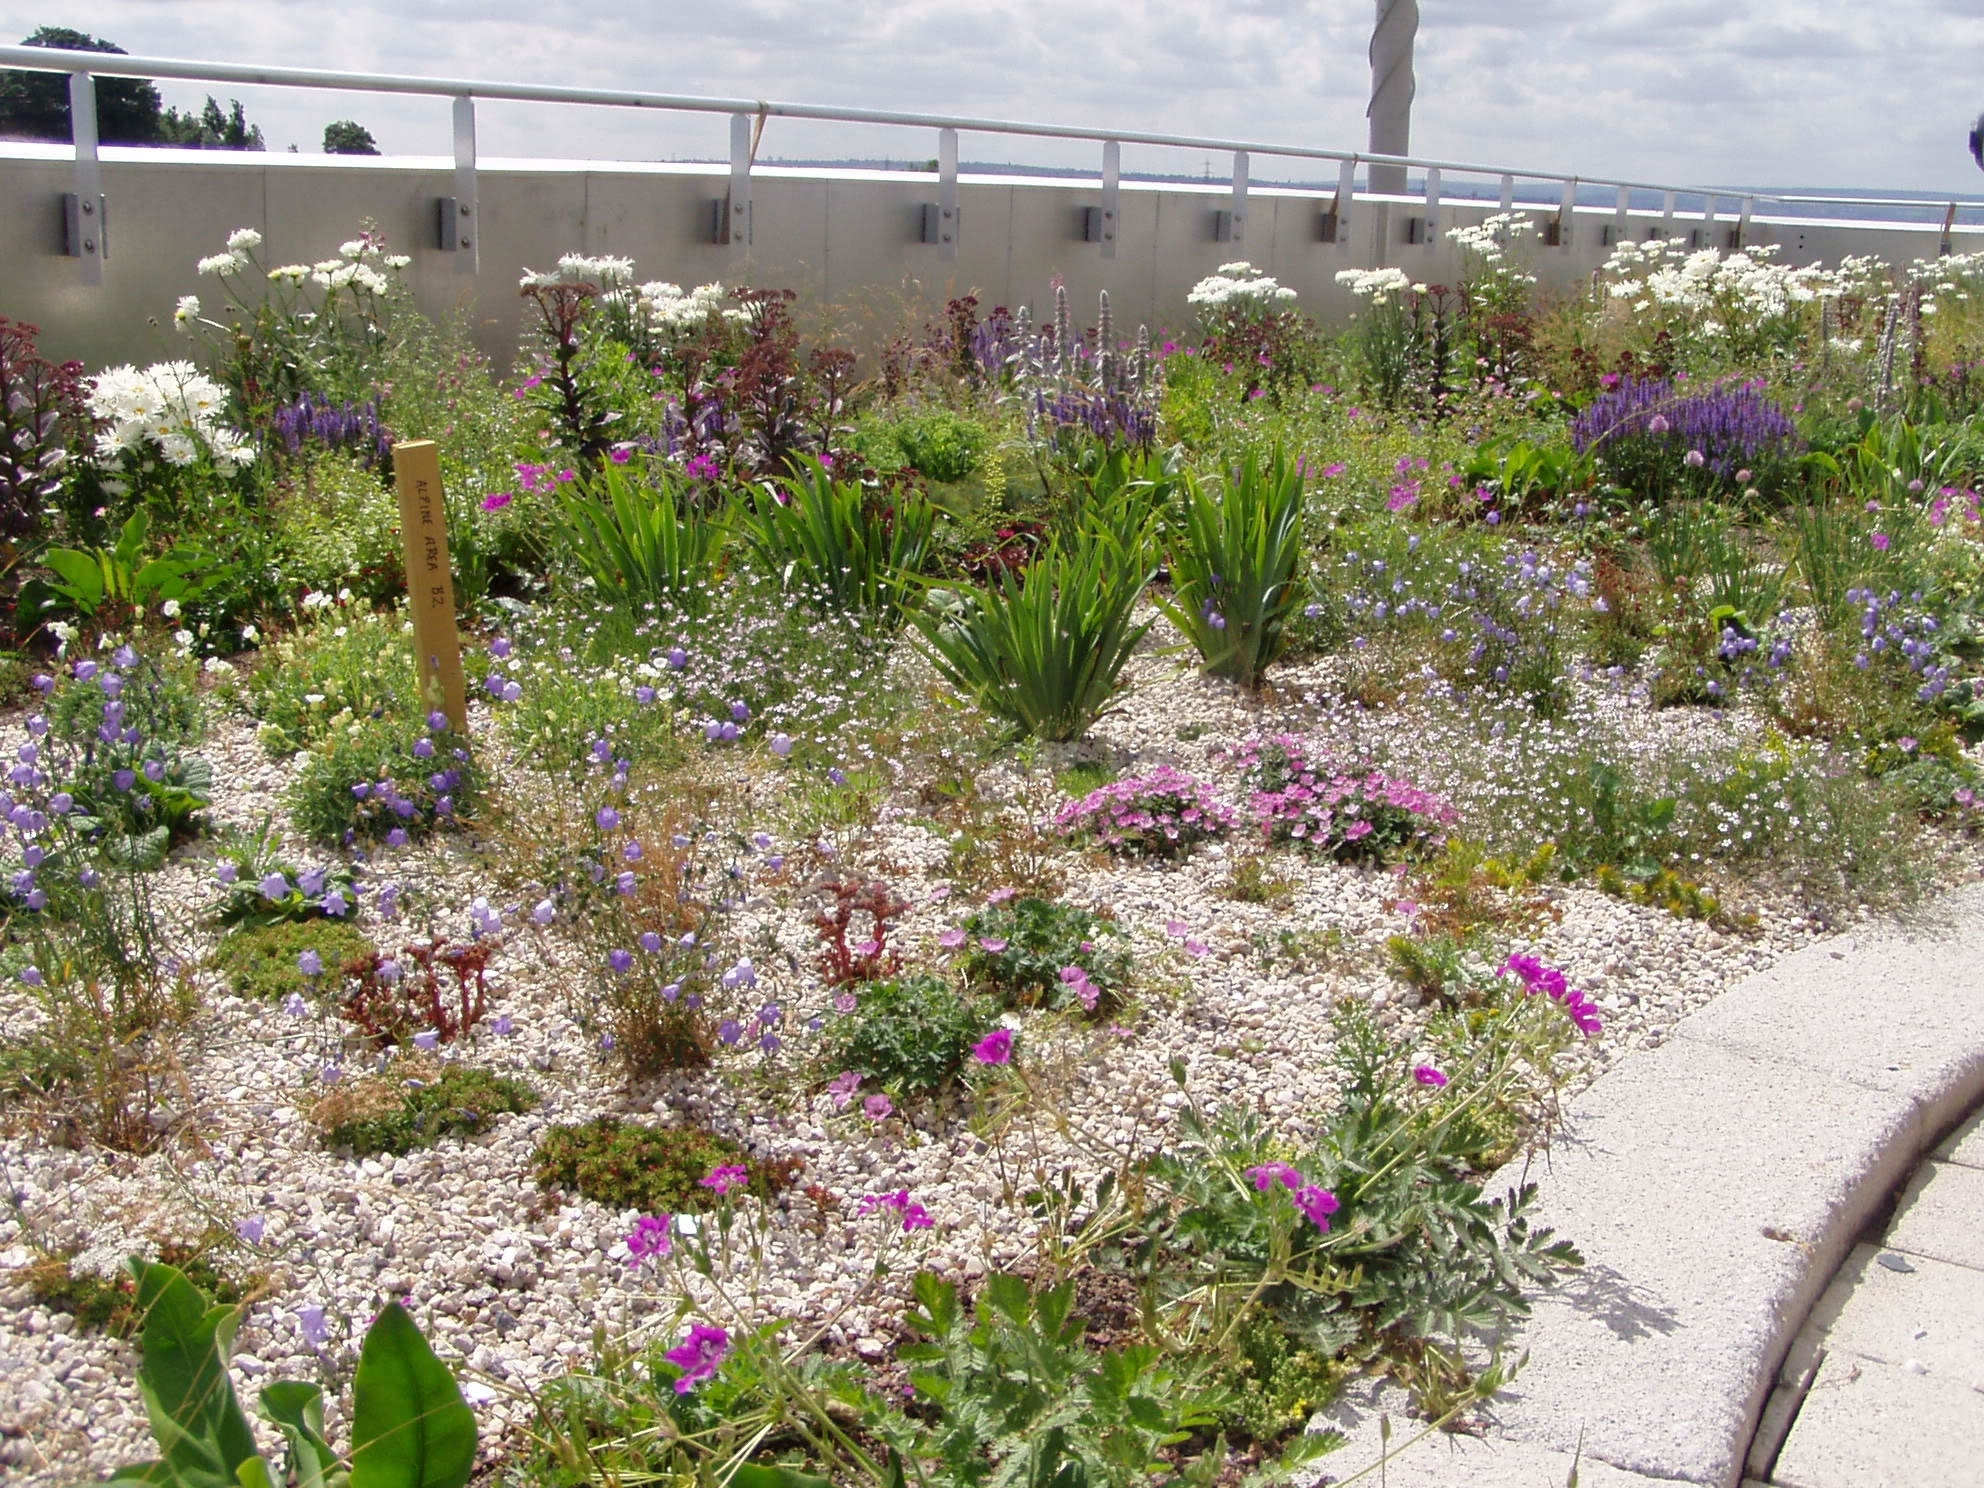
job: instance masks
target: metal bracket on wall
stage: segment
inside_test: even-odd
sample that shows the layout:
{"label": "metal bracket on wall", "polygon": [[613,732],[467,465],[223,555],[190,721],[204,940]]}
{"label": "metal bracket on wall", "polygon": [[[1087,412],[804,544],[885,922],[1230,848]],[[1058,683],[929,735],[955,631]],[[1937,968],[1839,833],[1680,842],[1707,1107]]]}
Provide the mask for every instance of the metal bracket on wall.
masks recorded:
{"label": "metal bracket on wall", "polygon": [[98,122],[93,77],[81,72],[69,75],[75,190],[64,198],[65,253],[81,259],[82,283],[96,287],[103,283],[103,265],[109,254],[105,228],[105,204],[98,151]]}
{"label": "metal bracket on wall", "polygon": [[1103,143],[1102,199],[1100,207],[1087,209],[1085,216],[1085,241],[1100,243],[1100,257],[1106,260],[1115,258],[1117,253],[1120,189],[1120,144],[1113,139]]}
{"label": "metal bracket on wall", "polygon": [[93,203],[74,192],[65,192],[60,195],[63,212],[63,253],[70,257],[107,260],[110,255],[107,219],[107,201],[100,192]]}
{"label": "metal bracket on wall", "polygon": [[752,116],[740,112],[732,114],[730,126],[731,148],[729,189],[723,200],[717,203],[714,227],[714,241],[741,253],[749,247],[752,227],[751,170],[753,151]]}
{"label": "metal bracket on wall", "polygon": [[452,123],[454,163],[454,192],[452,213],[446,214],[441,230],[442,247],[454,254],[457,273],[473,276],[479,269],[479,246],[481,237],[477,193],[477,145],[474,98],[461,94],[453,100]]}
{"label": "metal bracket on wall", "polygon": [[1355,157],[1340,161],[1338,183],[1334,199],[1319,221],[1319,241],[1333,243],[1348,248],[1351,208],[1354,198]]}

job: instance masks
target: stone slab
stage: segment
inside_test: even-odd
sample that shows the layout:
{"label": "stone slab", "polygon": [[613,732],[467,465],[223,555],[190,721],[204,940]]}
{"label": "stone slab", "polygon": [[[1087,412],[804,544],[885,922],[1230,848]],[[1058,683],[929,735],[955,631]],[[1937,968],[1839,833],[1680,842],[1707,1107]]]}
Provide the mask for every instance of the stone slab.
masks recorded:
{"label": "stone slab", "polygon": [[1973,1270],[1920,1255],[1904,1258],[1913,1269],[1904,1273],[1879,1263],[1883,1248],[1863,1245],[1855,1249],[1813,1314],[1813,1323],[1826,1329],[1824,1345],[1830,1355],[1846,1354],[1900,1368],[1912,1362],[1924,1367],[1929,1375],[1984,1390],[1984,1276]]}
{"label": "stone slab", "polygon": [[1708,1042],[1769,1061],[1795,1064],[1858,1084],[1922,1096],[1928,1130],[1937,1133],[1969,1107],[1972,1083],[1984,1077],[1984,1040],[1952,1037],[1952,1028],[1984,1026],[1984,937],[1975,928],[1984,918],[1984,886],[1971,886],[1936,901],[1907,926],[1869,926],[1805,948],[1756,975],[1677,1025],[1675,1039]]}
{"label": "stone slab", "polygon": [[[1590,1458],[1514,1441],[1437,1432],[1400,1450],[1400,1444],[1421,1430],[1407,1424],[1397,1427],[1393,1444],[1396,1454],[1384,1463],[1383,1475],[1373,1471],[1357,1482],[1394,1488],[1569,1488],[1575,1472],[1576,1488],[1672,1488],[1658,1481]],[[1339,1483],[1371,1466],[1379,1454],[1346,1447],[1324,1459],[1318,1486]]]}
{"label": "stone slab", "polygon": [[1846,1081],[1835,1074],[1692,1040],[1678,1040],[1620,1065],[1571,1104],[1567,1133],[1552,1146],[1538,1218],[1578,1244],[1589,1265],[1563,1289],[1541,1297],[1519,1343],[1530,1363],[1496,1406],[1499,1436],[1569,1454],[1652,1477],[1733,1486],[1779,1360],[1850,1240],[1920,1150],[1920,1104],[1913,1095]]}
{"label": "stone slab", "polygon": [[1984,1112],[1966,1122],[1936,1150],[1936,1155],[1940,1160],[1970,1167],[1984,1169]]}
{"label": "stone slab", "polygon": [[[1912,1255],[1928,1257],[1984,1272],[1984,1170],[1939,1162],[1923,1163],[1902,1197],[1887,1238],[1888,1247]],[[1984,1289],[1984,1274],[1976,1282]]]}
{"label": "stone slab", "polygon": [[1984,1395],[1956,1382],[1918,1375],[1875,1361],[1831,1353],[1823,1364],[1771,1475],[1774,1488],[1977,1488],[1980,1476],[1979,1442],[1984,1442]]}

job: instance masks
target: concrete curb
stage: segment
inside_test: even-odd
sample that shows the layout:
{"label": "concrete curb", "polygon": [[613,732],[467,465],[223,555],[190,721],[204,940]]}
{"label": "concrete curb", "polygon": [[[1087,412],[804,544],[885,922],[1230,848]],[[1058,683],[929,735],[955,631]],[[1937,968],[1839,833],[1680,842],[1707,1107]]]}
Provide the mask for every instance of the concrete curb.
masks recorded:
{"label": "concrete curb", "polygon": [[[1582,1488],[1621,1488],[1654,1480],[1736,1488],[1758,1417],[1796,1333],[1859,1234],[1912,1168],[1984,1094],[1984,886],[1970,886],[1933,901],[1909,926],[1872,925],[1808,947],[1748,980],[1677,1026],[1667,1044],[1625,1061],[1570,1103],[1566,1132],[1527,1174],[1540,1187],[1537,1218],[1580,1246],[1588,1265],[1566,1288],[1538,1300],[1532,1320],[1507,1346],[1530,1361],[1496,1408],[1496,1426],[1483,1440],[1434,1435],[1399,1454],[1384,1469],[1388,1488],[1482,1488],[1505,1483],[1561,1488],[1576,1461]],[[1417,1432],[1394,1396],[1350,1401],[1344,1417],[1352,1444],[1328,1461],[1333,1482],[1379,1455],[1378,1408],[1392,1411],[1394,1444]],[[1526,1175],[1511,1167],[1488,1185],[1497,1194]]]}

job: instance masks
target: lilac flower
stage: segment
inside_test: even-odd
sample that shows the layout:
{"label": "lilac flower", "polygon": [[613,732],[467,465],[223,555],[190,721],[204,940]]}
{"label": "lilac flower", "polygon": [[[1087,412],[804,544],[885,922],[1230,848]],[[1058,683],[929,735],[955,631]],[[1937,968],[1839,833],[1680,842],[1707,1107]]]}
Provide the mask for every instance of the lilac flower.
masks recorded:
{"label": "lilac flower", "polygon": [[685,1371],[674,1383],[675,1393],[687,1394],[698,1384],[714,1376],[729,1352],[729,1336],[723,1328],[694,1324],[682,1345],[664,1353],[664,1358]]}
{"label": "lilac flower", "polygon": [[440,1036],[437,1030],[427,1029],[415,1034],[412,1041],[416,1049],[422,1052],[432,1052],[438,1047]]}
{"label": "lilac flower", "polygon": [[493,1019],[491,1025],[491,1032],[498,1036],[510,1036],[514,1031],[513,1019],[505,1013]]}
{"label": "lilac flower", "polygon": [[532,919],[538,926],[546,926],[553,922],[556,915],[556,907],[552,899],[546,898],[538,903],[532,910]]}
{"label": "lilac flower", "polygon": [[286,876],[278,872],[270,874],[264,878],[258,886],[260,895],[264,898],[273,901],[280,900],[288,896],[293,891]]}
{"label": "lilac flower", "polygon": [[489,648],[491,655],[499,660],[507,659],[512,653],[513,647],[511,641],[507,637],[498,636],[491,641]]}
{"label": "lilac flower", "polygon": [[251,1245],[259,1245],[264,1237],[266,1220],[261,1216],[247,1216],[236,1222],[234,1229],[238,1238]]}
{"label": "lilac flower", "polygon": [[863,1103],[863,1114],[872,1121],[880,1121],[888,1117],[893,1111],[892,1103],[888,1095],[879,1093],[867,1097]]}
{"label": "lilac flower", "polygon": [[595,817],[596,824],[601,831],[614,831],[620,825],[620,816],[616,809],[609,805],[601,807]]}
{"label": "lilac flower", "polygon": [[857,1071],[850,1069],[844,1071],[827,1084],[827,1089],[836,1110],[845,1109],[858,1091],[862,1078]]}
{"label": "lilac flower", "polygon": [[1002,953],[1008,948],[1009,942],[1005,937],[988,937],[979,937],[978,943],[981,949],[988,954],[995,955]]}
{"label": "lilac flower", "polygon": [[779,758],[789,757],[792,751],[793,743],[789,735],[782,732],[772,735],[769,744],[772,753]]}
{"label": "lilac flower", "polygon": [[666,654],[666,662],[671,669],[679,671],[686,667],[688,658],[683,648],[676,646],[669,649]]}
{"label": "lilac flower", "polygon": [[617,974],[625,974],[631,967],[633,960],[632,953],[622,948],[613,948],[608,953],[608,963],[613,972]]}
{"label": "lilac flower", "polygon": [[320,954],[314,950],[306,950],[299,954],[297,965],[300,972],[307,977],[317,977],[323,975],[324,967]]}
{"label": "lilac flower", "polygon": [[39,968],[33,965],[27,965],[18,973],[19,979],[23,984],[34,987],[40,987],[45,985],[45,978]]}
{"label": "lilac flower", "polygon": [[305,1016],[308,1010],[307,1003],[300,993],[292,991],[283,1000],[281,1005],[283,1012],[295,1018]]}
{"label": "lilac flower", "polygon": [[633,1230],[624,1238],[629,1251],[628,1267],[637,1267],[648,1257],[669,1255],[672,1245],[670,1231],[671,1217],[667,1214],[637,1217]]}
{"label": "lilac flower", "polygon": [[325,1310],[322,1306],[310,1305],[297,1309],[296,1314],[306,1341],[313,1347],[320,1348],[328,1341],[329,1333]]}
{"label": "lilac flower", "polygon": [[977,1062],[995,1066],[1008,1064],[1012,1058],[1013,1032],[1007,1028],[998,1028],[984,1037],[972,1048],[972,1057]]}

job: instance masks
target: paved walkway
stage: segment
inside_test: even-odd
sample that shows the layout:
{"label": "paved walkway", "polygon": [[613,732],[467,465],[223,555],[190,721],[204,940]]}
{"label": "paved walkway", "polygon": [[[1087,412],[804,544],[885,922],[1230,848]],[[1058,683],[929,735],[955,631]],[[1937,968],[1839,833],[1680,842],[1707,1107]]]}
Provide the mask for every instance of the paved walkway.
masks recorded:
{"label": "paved walkway", "polygon": [[1755,1481],[1781,1488],[1974,1488],[1984,1481],[1984,1120],[1975,1116],[1914,1173],[1879,1244],[1858,1244],[1792,1345],[1748,1461]]}
{"label": "paved walkway", "polygon": [[[1984,1252],[1984,1140],[1973,1133],[1908,1179],[1932,1147],[1984,1101],[1984,886],[1971,886],[1938,900],[1908,929],[1872,926],[1804,948],[1679,1023],[1667,1044],[1623,1062],[1570,1103],[1566,1132],[1528,1176],[1540,1186],[1539,1220],[1577,1243],[1588,1265],[1568,1286],[1544,1296],[1506,1351],[1529,1357],[1482,1438],[1437,1433],[1397,1454],[1384,1469],[1386,1488],[1565,1488],[1575,1467],[1578,1488],[1648,1488],[1656,1482],[1735,1488],[1754,1472],[1749,1450],[1782,1368],[1800,1383],[1823,1346],[1812,1387],[1764,1481],[1785,1488],[1977,1488],[1984,1483],[1984,1430],[1966,1428],[1955,1412],[1984,1406]],[[1325,1481],[1340,1481],[1380,1456],[1380,1412],[1389,1412],[1393,1448],[1418,1429],[1383,1389],[1351,1394],[1333,1414],[1352,1444],[1327,1460]],[[1849,1307],[1850,1277],[1865,1274],[1867,1299],[1915,1282],[1923,1316],[1903,1331],[1911,1353],[1871,1319],[1878,1300]],[[1908,1182],[1887,1243],[1913,1272],[1860,1257],[1855,1246]],[[1823,1294],[1853,1329],[1827,1345],[1799,1337]],[[1934,1477],[1934,1450],[1968,1460],[1955,1476]],[[1903,1407],[1933,1416],[1946,1405],[1943,1429],[1910,1424]],[[1494,1193],[1525,1176],[1509,1169],[1490,1182]]]}

